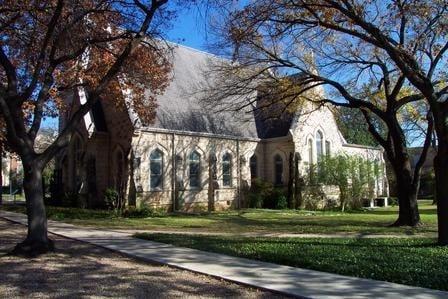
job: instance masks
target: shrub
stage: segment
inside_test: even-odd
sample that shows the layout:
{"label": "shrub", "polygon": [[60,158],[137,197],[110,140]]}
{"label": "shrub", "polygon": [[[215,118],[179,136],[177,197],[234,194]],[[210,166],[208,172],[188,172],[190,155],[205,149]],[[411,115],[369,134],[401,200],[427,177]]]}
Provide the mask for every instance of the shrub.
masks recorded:
{"label": "shrub", "polygon": [[67,192],[63,194],[61,205],[64,207],[77,207],[78,205],[79,198],[78,193],[72,192]]}
{"label": "shrub", "polygon": [[310,185],[312,186],[308,186],[304,189],[303,198],[303,208],[307,210],[315,210],[319,209],[320,205],[319,205],[325,196],[321,185]]}
{"label": "shrub", "polygon": [[251,193],[251,191],[248,195],[248,200],[249,208],[261,208],[263,207],[263,203],[264,201],[262,196],[258,193]]}
{"label": "shrub", "polygon": [[397,197],[389,197],[388,200],[388,205],[392,206],[396,206],[398,205],[398,201]]}
{"label": "shrub", "polygon": [[270,183],[257,178],[257,179],[253,180],[250,188],[248,192],[249,192],[248,196],[249,202],[249,208],[260,208],[265,207],[265,202],[269,196],[272,192],[274,186]]}
{"label": "shrub", "polygon": [[116,211],[119,214],[124,210],[125,206],[125,199],[123,195],[115,189],[113,188],[109,188],[105,190],[104,196],[104,200],[105,204],[108,209]]}
{"label": "shrub", "polygon": [[287,199],[284,192],[283,188],[276,188],[269,182],[264,181],[260,179],[255,179],[252,184],[245,197],[248,199],[248,208],[256,208],[279,209],[283,209],[287,208]]}
{"label": "shrub", "polygon": [[263,203],[264,201],[263,207],[269,209],[280,209],[287,208],[287,201],[283,188],[273,188],[265,197]]}
{"label": "shrub", "polygon": [[117,210],[119,207],[119,194],[116,190],[112,188],[109,188],[105,190],[104,194],[104,198],[107,208],[111,210]]}
{"label": "shrub", "polygon": [[123,213],[123,217],[130,218],[147,218],[152,216],[153,215],[152,211],[149,207],[145,206],[144,206],[140,208],[131,207],[124,211]]}
{"label": "shrub", "polygon": [[287,209],[288,207],[287,197],[284,195],[280,195],[282,196],[279,196],[276,203],[276,207],[274,208],[279,209]]}
{"label": "shrub", "polygon": [[[340,195],[340,208],[343,212],[346,208],[353,209],[358,209],[362,207],[365,199],[369,199],[374,197],[375,181],[381,174],[381,170],[377,162],[373,162],[359,157],[340,154],[340,155],[322,157],[318,165],[311,165],[309,171],[306,181],[310,187],[320,184],[338,186]],[[310,190],[308,197],[308,205],[311,209],[316,202],[322,199],[321,195]],[[318,197],[312,201],[312,196]]]}
{"label": "shrub", "polygon": [[157,208],[149,207],[149,206],[145,204],[141,204],[138,208],[134,207],[130,207],[123,211],[122,216],[126,218],[140,218],[157,217],[166,216],[166,212],[165,209],[161,208]]}

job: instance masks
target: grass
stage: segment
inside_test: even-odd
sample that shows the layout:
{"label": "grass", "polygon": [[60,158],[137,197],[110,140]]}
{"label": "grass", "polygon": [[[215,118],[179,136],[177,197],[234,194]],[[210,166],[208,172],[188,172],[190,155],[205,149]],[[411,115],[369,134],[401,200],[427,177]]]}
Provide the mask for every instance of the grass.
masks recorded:
{"label": "grass", "polygon": [[[419,201],[419,206],[423,225],[417,228],[403,227],[387,227],[396,220],[398,207],[392,207],[342,213],[335,211],[323,211],[313,212],[309,211],[248,209],[239,211],[216,212],[201,215],[170,214],[163,216],[156,216],[144,218],[131,218],[119,217],[114,213],[107,211],[56,207],[48,207],[47,210],[49,219],[63,221],[69,223],[102,228],[151,230],[159,230],[201,232],[209,232],[246,233],[250,232],[259,233],[317,233],[328,234],[341,232],[346,233],[373,234],[399,234],[416,235],[433,237],[437,231],[436,218],[436,207],[432,205],[430,200]],[[24,212],[24,207],[6,206],[2,208],[20,212]]]}
{"label": "grass", "polygon": [[175,234],[150,234],[144,233],[135,235],[139,238],[186,247],[209,251],[286,265],[346,275],[373,279],[442,290],[448,290],[448,247],[436,246],[434,240],[428,239],[381,238],[377,239],[335,238],[330,239],[316,238],[268,238],[217,236],[191,236]]}
{"label": "grass", "polygon": [[15,200],[17,202],[25,202],[25,198],[24,194],[16,194],[15,196],[8,193],[3,193],[2,196],[4,202],[9,201],[11,202]]}
{"label": "grass", "polygon": [[[49,219],[62,221],[79,225],[101,228],[150,230],[189,232],[221,232],[234,233],[234,236],[198,236],[175,234],[138,234],[140,238],[243,257],[294,266],[341,274],[388,281],[443,290],[448,290],[448,248],[436,246],[434,240],[426,237],[434,237],[437,231],[436,222],[436,207],[428,200],[421,200],[419,206],[423,225],[417,228],[401,227],[387,227],[396,220],[398,207],[392,207],[342,213],[335,211],[320,211],[316,212],[306,211],[284,210],[279,211],[250,209],[239,211],[218,212],[199,215],[171,214],[140,218],[126,218],[109,211],[54,207],[46,207]],[[421,238],[384,238],[368,239],[346,238],[291,238],[239,237],[238,234],[251,232],[258,233],[304,233],[327,234],[346,233],[369,234],[405,234]],[[3,205],[2,209],[24,212],[24,206]]]}

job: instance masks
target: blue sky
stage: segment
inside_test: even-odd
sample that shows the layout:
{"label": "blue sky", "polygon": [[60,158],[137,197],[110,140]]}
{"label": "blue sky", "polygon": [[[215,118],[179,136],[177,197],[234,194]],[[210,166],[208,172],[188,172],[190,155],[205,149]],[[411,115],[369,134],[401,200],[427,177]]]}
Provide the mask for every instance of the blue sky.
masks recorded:
{"label": "blue sky", "polygon": [[207,49],[206,44],[208,35],[207,34],[205,26],[205,22],[204,11],[198,9],[193,7],[194,8],[184,10],[179,13],[177,18],[172,24],[172,28],[167,32],[166,36],[169,41],[175,42],[194,48],[206,51]]}

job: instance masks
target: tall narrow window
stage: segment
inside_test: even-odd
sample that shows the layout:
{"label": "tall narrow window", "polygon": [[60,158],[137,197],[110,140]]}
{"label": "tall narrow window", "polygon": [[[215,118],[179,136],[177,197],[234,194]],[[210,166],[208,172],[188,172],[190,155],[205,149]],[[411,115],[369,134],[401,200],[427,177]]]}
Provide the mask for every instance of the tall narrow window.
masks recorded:
{"label": "tall narrow window", "polygon": [[308,161],[311,166],[313,163],[313,142],[311,138],[308,141]]}
{"label": "tall narrow window", "polygon": [[162,189],[163,183],[163,153],[158,149],[155,150],[150,153],[150,186],[151,190],[157,190]]}
{"label": "tall narrow window", "polygon": [[329,141],[327,141],[329,140],[325,141],[325,145],[326,155],[328,157],[330,157],[331,153],[331,145]]}
{"label": "tall narrow window", "polygon": [[323,135],[321,131],[317,131],[316,138],[316,149],[317,159],[318,163],[320,161],[322,157],[324,152],[323,149]]}
{"label": "tall narrow window", "polygon": [[201,156],[200,155],[197,151],[194,151],[190,154],[189,159],[189,183],[190,187],[194,187],[196,188],[200,187],[200,160]]}
{"label": "tall narrow window", "polygon": [[275,180],[275,185],[283,185],[283,160],[280,155],[277,154],[274,158],[274,162]]}
{"label": "tall narrow window", "polygon": [[222,161],[222,172],[223,182],[223,186],[231,186],[232,184],[232,158],[231,154],[227,153],[226,152],[223,156]]}
{"label": "tall narrow window", "polygon": [[255,179],[257,176],[258,168],[257,161],[257,157],[258,156],[254,155],[250,158],[250,167],[251,179]]}

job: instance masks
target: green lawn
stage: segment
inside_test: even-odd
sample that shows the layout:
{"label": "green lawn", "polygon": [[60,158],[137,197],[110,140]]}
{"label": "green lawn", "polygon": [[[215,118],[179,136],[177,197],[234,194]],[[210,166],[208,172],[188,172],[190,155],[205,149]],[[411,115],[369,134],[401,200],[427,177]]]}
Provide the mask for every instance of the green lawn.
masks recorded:
{"label": "green lawn", "polygon": [[[423,225],[417,228],[401,227],[387,227],[397,218],[397,207],[392,207],[344,213],[332,211],[319,212],[286,210],[279,211],[250,209],[239,211],[218,212],[199,215],[171,214],[142,218],[120,217],[109,211],[53,207],[47,207],[48,218],[75,224],[100,228],[151,230],[190,232],[221,232],[234,233],[234,236],[198,236],[174,234],[140,234],[139,237],[173,244],[277,263],[342,274],[389,281],[425,287],[448,290],[448,248],[434,245],[436,240],[427,237],[435,237],[437,231],[436,222],[436,207],[432,205],[430,200],[418,201]],[[385,238],[369,239],[347,238],[290,238],[242,237],[237,234],[250,232],[259,233],[303,233],[330,234],[338,232],[364,234],[405,234],[424,238]],[[2,209],[24,212],[24,206],[3,205]]]}
{"label": "green lawn", "polygon": [[272,238],[205,236],[192,236],[173,234],[138,234],[137,237],[150,240],[203,250],[298,267],[353,276],[393,282],[448,291],[448,247],[436,246],[434,239],[416,239],[390,238],[376,239],[334,238],[330,239],[314,238]]}
{"label": "green lawn", "polygon": [[[272,233],[322,233],[351,232],[365,234],[385,234],[390,233],[427,236],[433,237],[437,231],[436,222],[436,207],[428,200],[423,200],[419,204],[423,225],[417,228],[401,227],[387,227],[397,218],[397,207],[392,207],[346,213],[328,211],[324,212],[318,212],[287,210],[254,210],[250,209],[239,211],[218,212],[201,215],[190,215],[180,214],[141,218],[131,218],[119,217],[108,211],[53,207],[47,207],[49,219],[58,220],[70,223],[101,228],[114,228],[125,229],[185,231],[241,233],[245,232]],[[3,208],[17,211],[24,212],[24,207],[3,206]]]}

